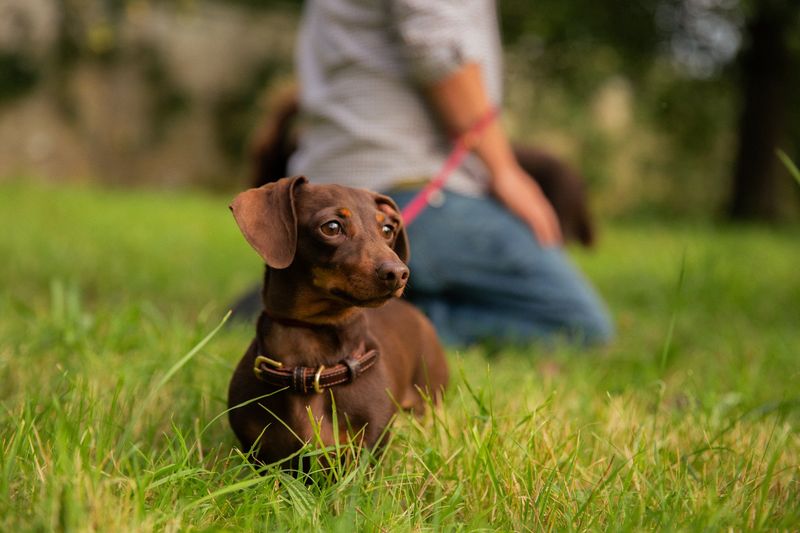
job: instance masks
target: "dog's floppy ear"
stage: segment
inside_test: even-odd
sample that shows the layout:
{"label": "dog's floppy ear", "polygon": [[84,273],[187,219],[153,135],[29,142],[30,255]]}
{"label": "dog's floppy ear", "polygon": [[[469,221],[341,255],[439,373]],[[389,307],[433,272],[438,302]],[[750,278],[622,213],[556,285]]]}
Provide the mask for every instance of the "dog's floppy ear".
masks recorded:
{"label": "dog's floppy ear", "polygon": [[295,205],[295,190],[298,185],[308,181],[304,176],[285,178],[258,188],[250,189],[237,195],[230,207],[237,224],[248,242],[259,254],[270,268],[281,269],[288,267],[294,259],[297,243],[297,221]]}
{"label": "dog's floppy ear", "polygon": [[375,200],[378,205],[384,204],[394,211],[396,220],[398,224],[399,233],[396,238],[393,249],[403,263],[407,263],[410,257],[410,248],[406,230],[402,219],[401,212],[397,205],[390,197],[379,194],[375,194]]}

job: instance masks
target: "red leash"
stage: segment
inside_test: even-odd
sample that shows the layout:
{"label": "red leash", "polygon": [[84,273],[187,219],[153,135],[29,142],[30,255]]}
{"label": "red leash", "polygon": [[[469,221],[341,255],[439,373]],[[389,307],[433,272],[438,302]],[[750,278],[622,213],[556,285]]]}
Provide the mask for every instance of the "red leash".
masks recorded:
{"label": "red leash", "polygon": [[405,226],[410,225],[421,212],[428,206],[431,196],[442,189],[452,173],[460,166],[464,158],[478,140],[485,129],[492,123],[499,113],[499,108],[493,107],[466,131],[458,137],[453,148],[443,166],[436,176],[422,188],[412,200],[402,209],[401,213]]}

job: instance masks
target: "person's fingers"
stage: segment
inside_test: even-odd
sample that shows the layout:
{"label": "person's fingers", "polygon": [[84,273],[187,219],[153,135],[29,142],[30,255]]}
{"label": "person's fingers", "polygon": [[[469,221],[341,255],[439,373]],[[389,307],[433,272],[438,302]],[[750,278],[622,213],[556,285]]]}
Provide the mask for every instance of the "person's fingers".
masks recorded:
{"label": "person's fingers", "polygon": [[545,218],[536,220],[534,229],[541,244],[545,247],[557,246],[558,242],[557,232],[550,221]]}
{"label": "person's fingers", "polygon": [[532,210],[529,220],[529,224],[532,230],[541,244],[546,247],[550,247],[560,245],[562,241],[562,236],[559,222],[551,206],[545,202],[540,202],[536,209]]}
{"label": "person's fingers", "polygon": [[548,202],[546,211],[547,211],[548,224],[550,229],[550,244],[554,246],[562,244],[562,237],[560,225],[557,217],[554,210]]}
{"label": "person's fingers", "polygon": [[562,241],[561,228],[552,205],[532,178],[521,169],[515,167],[507,174],[496,176],[492,183],[494,194],[509,210],[517,215],[526,223],[542,245],[546,247],[558,246]]}

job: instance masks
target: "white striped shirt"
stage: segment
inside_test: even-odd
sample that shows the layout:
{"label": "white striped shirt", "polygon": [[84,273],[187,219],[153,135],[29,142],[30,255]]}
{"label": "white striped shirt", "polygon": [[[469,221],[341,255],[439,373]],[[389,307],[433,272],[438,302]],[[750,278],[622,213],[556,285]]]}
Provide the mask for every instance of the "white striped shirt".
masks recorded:
{"label": "white striped shirt", "polygon": [[[422,88],[443,79],[466,63],[475,62],[481,65],[484,80],[490,99],[499,106],[501,98],[501,50],[494,0],[307,0],[299,33],[296,58],[301,88],[301,106],[304,118],[299,149],[290,162],[291,174],[304,174],[317,183],[336,183],[385,191],[400,183],[432,177],[444,163],[452,144],[423,94]],[[476,156],[470,155],[448,181],[448,189],[477,196],[486,190],[488,172]]]}

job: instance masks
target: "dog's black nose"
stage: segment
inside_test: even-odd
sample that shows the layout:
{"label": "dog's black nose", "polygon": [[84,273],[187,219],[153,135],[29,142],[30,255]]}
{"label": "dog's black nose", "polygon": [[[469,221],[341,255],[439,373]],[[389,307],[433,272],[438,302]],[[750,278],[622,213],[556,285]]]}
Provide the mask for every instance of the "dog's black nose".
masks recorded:
{"label": "dog's black nose", "polygon": [[404,263],[397,261],[390,262],[385,262],[380,264],[377,269],[377,275],[379,279],[385,283],[388,288],[394,290],[403,286],[409,277],[409,269]]}

